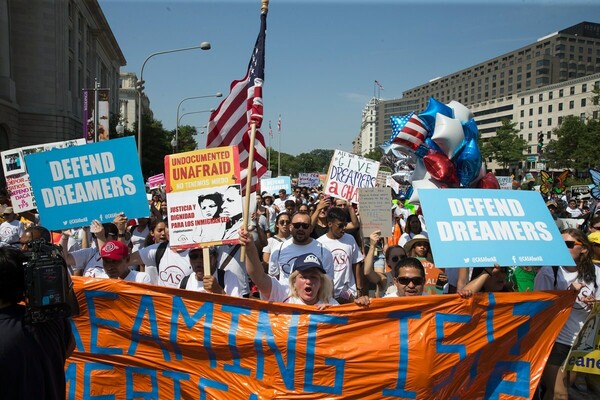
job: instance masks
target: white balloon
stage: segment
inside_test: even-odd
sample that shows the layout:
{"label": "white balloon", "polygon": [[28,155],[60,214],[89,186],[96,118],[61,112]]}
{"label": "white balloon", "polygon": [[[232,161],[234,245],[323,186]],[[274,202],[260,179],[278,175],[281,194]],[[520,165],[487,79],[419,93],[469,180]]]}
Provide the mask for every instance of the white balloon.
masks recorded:
{"label": "white balloon", "polygon": [[436,120],[435,127],[432,139],[445,154],[448,158],[452,159],[456,153],[460,150],[464,143],[465,137],[461,122],[458,119],[450,118],[438,113],[436,116]]}
{"label": "white balloon", "polygon": [[420,204],[419,196],[418,193],[420,189],[426,190],[429,189],[434,189],[442,187],[442,183],[430,177],[429,179],[422,179],[413,181],[412,184],[413,190],[410,198],[409,199],[409,203],[414,204]]}
{"label": "white balloon", "polygon": [[410,178],[410,183],[414,180],[428,179],[432,177],[429,175],[422,159],[418,158],[416,162],[415,169]]}
{"label": "white balloon", "polygon": [[453,109],[454,113],[454,118],[458,119],[462,123],[467,123],[470,119],[474,118],[474,114],[465,106],[461,103],[454,100],[447,104],[447,106]]}

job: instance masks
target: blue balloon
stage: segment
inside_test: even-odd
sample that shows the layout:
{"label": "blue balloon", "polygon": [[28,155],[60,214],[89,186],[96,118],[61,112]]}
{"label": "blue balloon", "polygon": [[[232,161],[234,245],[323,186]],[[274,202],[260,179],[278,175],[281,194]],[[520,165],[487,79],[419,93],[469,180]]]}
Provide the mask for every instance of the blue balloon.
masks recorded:
{"label": "blue balloon", "polygon": [[454,112],[451,108],[435,99],[432,96],[429,100],[428,105],[425,111],[418,115],[419,118],[424,121],[428,130],[431,133],[428,135],[432,135],[435,128],[436,113],[439,113],[451,118],[454,118]]}
{"label": "blue balloon", "polygon": [[477,125],[474,119],[472,119],[467,122],[463,124],[463,129],[466,141],[473,140],[477,140],[479,136]]}
{"label": "blue balloon", "polygon": [[482,162],[481,155],[476,139],[472,139],[467,141],[457,156],[452,160],[455,164],[459,181],[463,187],[467,187],[478,177]]}
{"label": "blue balloon", "polygon": [[437,152],[444,154],[444,153],[440,147],[430,138],[428,138],[425,141],[425,145],[426,143],[427,147]]}
{"label": "blue balloon", "polygon": [[390,121],[392,129],[392,134],[390,140],[390,144],[394,140],[399,133],[406,124],[410,118],[414,113],[415,112],[412,112],[408,114],[403,116],[392,116],[390,117]]}

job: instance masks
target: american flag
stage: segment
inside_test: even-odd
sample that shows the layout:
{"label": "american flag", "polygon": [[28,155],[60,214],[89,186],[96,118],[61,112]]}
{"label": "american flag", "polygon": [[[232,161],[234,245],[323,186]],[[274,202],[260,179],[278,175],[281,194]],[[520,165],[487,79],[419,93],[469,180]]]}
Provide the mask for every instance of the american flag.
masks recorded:
{"label": "american flag", "polygon": [[252,191],[255,191],[259,179],[267,170],[267,154],[264,137],[259,129],[262,123],[263,116],[262,88],[264,77],[266,23],[266,13],[262,13],[260,30],[246,75],[243,79],[232,81],[230,88],[230,93],[210,116],[208,126],[208,131],[206,147],[211,148],[226,146],[238,146],[241,169],[242,190],[245,190],[248,170],[248,160],[250,148],[250,124],[256,124],[256,136],[254,146],[254,164],[252,174]]}
{"label": "american flag", "polygon": [[384,90],[383,86],[376,80],[374,81],[377,86],[378,86],[380,90]]}
{"label": "american flag", "polygon": [[269,134],[271,138],[273,135],[272,127],[271,125],[271,121],[269,121]]}
{"label": "american flag", "polygon": [[421,145],[427,136],[427,130],[424,123],[418,116],[413,113],[411,113],[401,117],[396,116],[391,118],[392,130],[393,134],[392,147],[400,148],[404,147],[414,151]]}
{"label": "american flag", "polygon": [[278,122],[278,131],[280,134],[281,130],[281,115],[279,115]]}

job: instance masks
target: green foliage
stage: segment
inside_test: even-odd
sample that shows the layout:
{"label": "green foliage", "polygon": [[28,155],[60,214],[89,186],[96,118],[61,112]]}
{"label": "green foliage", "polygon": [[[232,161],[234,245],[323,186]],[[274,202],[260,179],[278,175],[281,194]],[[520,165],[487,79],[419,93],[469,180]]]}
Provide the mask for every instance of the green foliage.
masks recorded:
{"label": "green foliage", "polygon": [[374,148],[368,153],[364,155],[364,157],[375,161],[380,162],[380,161],[383,156],[383,151],[381,148],[377,147],[375,148]]}
{"label": "green foliage", "polygon": [[[177,152],[184,152],[191,151],[196,149],[198,144],[195,138],[197,131],[196,127],[186,125],[178,127],[178,142]],[[175,135],[175,131],[170,132],[174,138]]]}
{"label": "green foliage", "polygon": [[479,146],[483,159],[493,158],[499,164],[506,168],[510,165],[525,160],[524,153],[527,147],[527,142],[518,135],[519,131],[515,128],[516,124],[507,119],[502,120],[502,126],[497,129],[495,136],[485,140],[480,140]]}
{"label": "green foliage", "polygon": [[[286,176],[297,177],[300,172],[314,172],[325,173],[333,156],[334,150],[316,149],[306,153],[302,153],[297,156],[293,156],[286,153],[281,153],[281,172],[280,176]],[[275,150],[271,148],[271,152],[270,165],[269,169],[273,172],[273,176],[278,176],[278,157],[279,153]]]}
{"label": "green foliage", "polygon": [[576,177],[590,168],[598,167],[599,163],[598,154],[598,144],[600,141],[600,123],[595,120],[584,121],[574,116],[566,116],[559,128],[555,130],[558,138],[550,141],[544,150],[544,157],[549,168],[564,169],[573,169]]}

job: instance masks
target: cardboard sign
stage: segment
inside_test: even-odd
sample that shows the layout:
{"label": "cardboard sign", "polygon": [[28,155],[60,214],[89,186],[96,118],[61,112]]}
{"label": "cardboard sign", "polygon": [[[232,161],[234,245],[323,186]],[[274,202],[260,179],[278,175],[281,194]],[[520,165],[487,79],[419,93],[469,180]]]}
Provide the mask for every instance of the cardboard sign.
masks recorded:
{"label": "cardboard sign", "polygon": [[500,189],[508,190],[512,190],[513,182],[513,178],[510,176],[496,176],[497,179],[500,186]]}
{"label": "cardboard sign", "polygon": [[574,262],[541,196],[534,191],[516,191],[473,189],[419,189],[419,195],[428,229],[429,238],[436,266],[440,268],[465,267],[489,267],[496,263],[502,266],[543,266],[554,265],[573,266]]}
{"label": "cardboard sign", "polygon": [[344,199],[353,203],[359,203],[358,192],[358,188],[371,188],[375,187],[378,172],[380,163],[357,155],[339,150],[335,150],[332,160],[329,167],[327,182],[324,188],[324,193],[333,197]]}
{"label": "cardboard sign", "polygon": [[76,349],[66,362],[67,400],[99,398],[106,399],[270,399],[276,397],[284,399],[509,399],[532,398],[555,339],[567,319],[575,298],[575,291],[477,294],[470,300],[451,295],[372,299],[369,307],[362,309],[353,304],[329,307],[323,312],[315,307],[283,304],[132,283],[119,280],[72,277],[82,313],[72,320]]}
{"label": "cardboard sign", "polygon": [[270,194],[277,194],[280,189],[285,189],[288,194],[292,192],[291,185],[291,178],[288,176],[279,176],[281,177],[265,179],[264,178],[260,180],[260,185],[261,191],[265,191]]}
{"label": "cardboard sign", "polygon": [[381,237],[390,237],[392,234],[391,188],[387,187],[377,187],[375,188],[365,188],[359,189],[359,194],[360,200],[359,209],[361,221],[361,228],[363,237],[368,238],[373,231],[381,230]]}
{"label": "cardboard sign", "polygon": [[171,248],[178,249],[204,247],[221,244],[237,243],[239,238],[238,231],[243,221],[242,213],[243,205],[240,190],[240,167],[237,147],[218,147],[168,155],[165,158],[166,186],[170,242]]}
{"label": "cardboard sign", "polygon": [[11,203],[15,212],[18,213],[25,211],[32,210],[36,208],[35,198],[34,197],[29,176],[26,172],[22,174],[14,175],[6,177],[6,181],[7,189],[11,199]]}
{"label": "cardboard sign", "polygon": [[124,212],[128,218],[147,217],[149,212],[144,183],[140,166],[138,162],[135,140],[132,136],[118,139],[29,155],[25,157],[42,225],[51,230],[61,230],[90,224],[95,219],[105,222],[111,222],[118,213]]}
{"label": "cardboard sign", "polygon": [[389,186],[389,182],[391,179],[392,173],[388,171],[383,171],[379,170],[377,175],[376,182],[376,186],[379,187]]}
{"label": "cardboard sign", "polygon": [[570,187],[571,197],[572,198],[579,200],[589,200],[591,197],[591,188],[587,185],[575,185]]}
{"label": "cardboard sign", "polygon": [[320,173],[317,172],[313,173],[299,173],[298,180],[298,186],[311,188],[318,187],[320,184],[319,174]]}

